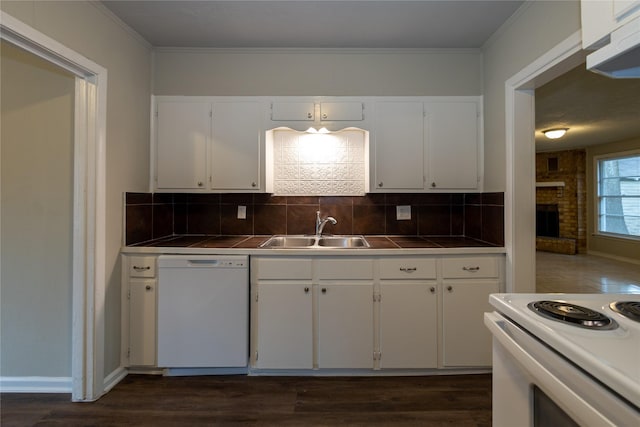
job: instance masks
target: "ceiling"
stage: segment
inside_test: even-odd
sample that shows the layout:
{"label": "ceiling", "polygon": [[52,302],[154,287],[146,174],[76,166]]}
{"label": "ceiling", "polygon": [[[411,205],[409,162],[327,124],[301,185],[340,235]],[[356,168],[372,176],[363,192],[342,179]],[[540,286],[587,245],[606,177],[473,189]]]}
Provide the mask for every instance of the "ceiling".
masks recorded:
{"label": "ceiling", "polygon": [[[445,1],[293,0],[278,1],[264,0],[191,1],[137,0],[121,1],[109,0],[102,3],[155,47],[266,48],[480,48],[491,36],[525,1],[449,0]],[[536,90],[536,151],[552,151],[576,148],[640,136],[640,79],[614,80],[586,71],[583,64]],[[568,127],[569,131],[562,139],[552,142],[544,137],[540,131],[555,127]]]}
{"label": "ceiling", "polygon": [[[586,64],[582,64],[535,90],[536,134],[536,151],[554,151],[578,148],[627,139],[640,136],[640,79],[612,79],[586,70]],[[544,130],[554,128],[569,128],[565,136],[557,140],[549,140],[541,133]]]}
{"label": "ceiling", "polygon": [[108,1],[102,3],[154,46],[173,47],[204,47],[227,48],[265,47],[314,48],[479,48],[524,1],[486,1],[482,0],[464,1],[368,1],[364,0],[348,1],[324,0],[272,1],[268,0],[254,1]]}

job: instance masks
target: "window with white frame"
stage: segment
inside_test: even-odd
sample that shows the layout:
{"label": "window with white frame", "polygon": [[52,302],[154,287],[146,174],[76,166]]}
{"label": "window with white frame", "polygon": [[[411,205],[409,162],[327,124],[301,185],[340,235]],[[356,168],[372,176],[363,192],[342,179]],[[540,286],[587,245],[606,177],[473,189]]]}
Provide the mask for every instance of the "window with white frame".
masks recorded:
{"label": "window with white frame", "polygon": [[597,233],[630,238],[640,238],[640,151],[636,151],[596,157],[597,189]]}

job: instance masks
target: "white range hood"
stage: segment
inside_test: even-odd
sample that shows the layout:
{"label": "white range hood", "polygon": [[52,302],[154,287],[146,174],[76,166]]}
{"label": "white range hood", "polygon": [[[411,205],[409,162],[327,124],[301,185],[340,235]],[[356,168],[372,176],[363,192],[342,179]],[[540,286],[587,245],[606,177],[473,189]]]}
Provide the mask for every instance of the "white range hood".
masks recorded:
{"label": "white range hood", "polygon": [[610,43],[588,55],[586,61],[587,69],[614,78],[640,78],[640,16],[610,34]]}

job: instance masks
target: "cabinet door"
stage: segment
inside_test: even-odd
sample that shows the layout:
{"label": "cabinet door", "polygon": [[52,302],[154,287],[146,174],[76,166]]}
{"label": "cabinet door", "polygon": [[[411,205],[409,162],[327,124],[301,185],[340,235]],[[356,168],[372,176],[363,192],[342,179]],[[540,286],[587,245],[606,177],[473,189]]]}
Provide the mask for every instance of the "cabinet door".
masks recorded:
{"label": "cabinet door", "polygon": [[271,119],[274,121],[315,121],[315,106],[313,102],[273,102],[271,108]]}
{"label": "cabinet door", "polygon": [[373,284],[355,284],[341,283],[339,284],[323,284],[319,285],[318,368],[373,368]]}
{"label": "cabinet door", "polygon": [[466,281],[446,281],[442,292],[443,334],[442,340],[443,348],[443,363],[445,367],[468,366],[490,366],[492,362],[492,340],[490,331],[484,326],[483,317],[485,312],[494,311],[488,302],[489,294],[499,292],[499,281],[485,280],[468,280]]}
{"label": "cabinet door", "polygon": [[437,102],[425,104],[425,125],[428,171],[428,187],[432,189],[476,189],[478,185],[478,158],[479,154],[478,133],[478,107],[476,102]]}
{"label": "cabinet door", "polygon": [[275,283],[259,282],[258,286],[257,319],[257,354],[256,367],[266,369],[313,369],[313,329],[312,304],[313,298],[310,284]]}
{"label": "cabinet door", "polygon": [[260,145],[262,129],[262,107],[260,103],[254,102],[223,102],[212,104],[212,136],[211,185],[213,190],[258,190],[260,181]]}
{"label": "cabinet door", "polygon": [[437,296],[435,283],[410,283],[392,282],[381,284],[380,321],[380,336],[381,368],[437,368]]}
{"label": "cabinet door", "polygon": [[156,188],[161,189],[204,189],[206,185],[207,169],[207,146],[211,130],[210,103],[190,102],[157,102],[156,152]]}
{"label": "cabinet door", "polygon": [[134,366],[155,366],[156,362],[156,280],[131,279],[129,285],[129,365]]}
{"label": "cabinet door", "polygon": [[395,190],[422,190],[424,185],[423,156],[424,143],[423,130],[423,104],[419,102],[380,102],[375,104],[375,113],[373,138],[375,146],[374,174],[375,180],[373,187],[378,191]]}
{"label": "cabinet door", "polygon": [[320,117],[322,121],[359,121],[363,120],[363,106],[361,102],[337,102],[333,103],[320,103]]}
{"label": "cabinet door", "polygon": [[640,0],[613,0],[613,14],[615,19],[620,20],[624,19],[627,15],[640,16]]}

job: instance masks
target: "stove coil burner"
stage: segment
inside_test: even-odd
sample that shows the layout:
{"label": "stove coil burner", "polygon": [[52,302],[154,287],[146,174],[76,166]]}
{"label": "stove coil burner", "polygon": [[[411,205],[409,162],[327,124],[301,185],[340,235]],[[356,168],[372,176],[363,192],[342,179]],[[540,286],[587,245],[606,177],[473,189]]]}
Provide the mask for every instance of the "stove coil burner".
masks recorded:
{"label": "stove coil burner", "polygon": [[595,330],[609,330],[617,328],[617,323],[612,319],[601,313],[585,307],[565,302],[559,301],[543,300],[529,303],[528,307],[539,315],[556,321],[568,323],[583,328]]}
{"label": "stove coil burner", "polygon": [[640,301],[618,301],[610,304],[610,308],[614,311],[636,322],[640,322]]}

